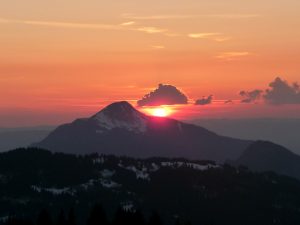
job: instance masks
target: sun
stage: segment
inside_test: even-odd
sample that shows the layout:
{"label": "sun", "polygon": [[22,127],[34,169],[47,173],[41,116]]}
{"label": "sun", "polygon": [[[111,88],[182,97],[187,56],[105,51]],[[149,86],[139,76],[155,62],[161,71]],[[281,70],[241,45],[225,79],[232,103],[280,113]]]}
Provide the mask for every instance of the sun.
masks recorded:
{"label": "sun", "polygon": [[156,117],[168,117],[174,113],[174,110],[170,107],[166,105],[167,106],[163,105],[159,106],[155,106],[143,107],[141,110],[148,115],[150,115]]}
{"label": "sun", "polygon": [[164,108],[155,108],[154,110],[153,108],[152,114],[153,116],[160,117],[165,117],[169,115],[168,109]]}

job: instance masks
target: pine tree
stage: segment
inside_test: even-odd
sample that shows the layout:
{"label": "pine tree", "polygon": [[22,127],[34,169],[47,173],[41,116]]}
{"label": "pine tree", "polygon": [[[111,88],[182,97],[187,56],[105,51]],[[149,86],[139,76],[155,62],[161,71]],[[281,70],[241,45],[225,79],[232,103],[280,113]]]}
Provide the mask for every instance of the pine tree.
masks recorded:
{"label": "pine tree", "polygon": [[94,206],[90,213],[87,223],[87,225],[108,225],[107,217],[106,214],[101,205],[98,204]]}
{"label": "pine tree", "polygon": [[113,222],[113,225],[124,225],[125,223],[125,212],[121,209],[123,208],[119,207],[116,212]]}
{"label": "pine tree", "polygon": [[67,225],[76,225],[76,220],[74,210],[72,207],[69,212],[67,221]]}
{"label": "pine tree", "polygon": [[52,219],[50,215],[46,209],[44,209],[39,213],[36,224],[39,225],[52,225],[53,223],[52,224]]}
{"label": "pine tree", "polygon": [[179,218],[176,218],[175,223],[175,225],[181,225],[181,222]]}
{"label": "pine tree", "polygon": [[61,210],[58,216],[57,220],[56,225],[66,225],[67,223],[67,221],[65,215],[64,210]]}
{"label": "pine tree", "polygon": [[137,210],[137,211],[133,213],[132,224],[133,225],[145,225],[145,219],[143,215],[140,210]]}
{"label": "pine tree", "polygon": [[152,225],[162,225],[162,222],[160,216],[157,212],[153,211],[149,219],[149,223],[147,224]]}

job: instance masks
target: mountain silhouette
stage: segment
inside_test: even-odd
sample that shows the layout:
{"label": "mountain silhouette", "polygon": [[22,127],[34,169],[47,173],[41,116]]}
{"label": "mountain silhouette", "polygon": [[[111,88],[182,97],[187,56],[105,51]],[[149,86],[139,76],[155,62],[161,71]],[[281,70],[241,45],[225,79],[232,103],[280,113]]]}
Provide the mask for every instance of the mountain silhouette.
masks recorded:
{"label": "mountain silhouette", "polygon": [[243,165],[248,167],[252,170],[262,172],[269,171],[273,171],[279,174],[288,175],[293,177],[300,178],[300,156],[295,154],[287,149],[279,145],[266,141],[257,141],[252,143],[239,158],[235,163],[237,165]]}
{"label": "mountain silhouette", "polygon": [[89,118],[82,119],[78,119],[71,123],[60,126],[42,141],[33,145],[34,146],[48,149],[52,151],[79,154],[85,154],[94,152],[108,154],[123,155],[135,157],[151,157],[155,156],[168,157],[182,157],[196,159],[208,159],[218,161],[224,161],[228,159],[237,159],[251,142],[222,136],[216,134],[204,128],[194,125],[181,122],[173,119],[156,117],[146,115],[140,112],[127,102],[123,101],[109,105],[99,112]]}

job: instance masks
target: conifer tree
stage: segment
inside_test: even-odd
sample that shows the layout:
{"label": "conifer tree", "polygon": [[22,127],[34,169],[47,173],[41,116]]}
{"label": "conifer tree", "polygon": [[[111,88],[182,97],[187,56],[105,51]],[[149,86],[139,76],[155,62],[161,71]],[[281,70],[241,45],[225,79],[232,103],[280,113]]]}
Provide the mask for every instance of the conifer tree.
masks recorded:
{"label": "conifer tree", "polygon": [[46,209],[44,209],[39,213],[36,224],[39,225],[53,225],[51,216],[50,215]]}
{"label": "conifer tree", "polygon": [[67,223],[67,225],[76,225],[76,220],[75,213],[73,208],[71,208],[68,214]]}
{"label": "conifer tree", "polygon": [[97,204],[96,204],[92,209],[89,216],[87,223],[87,225],[108,225],[108,223],[106,214],[101,205]]}
{"label": "conifer tree", "polygon": [[162,225],[162,221],[160,216],[157,212],[153,211],[149,219],[149,221],[148,225]]}
{"label": "conifer tree", "polygon": [[61,210],[58,216],[57,220],[56,225],[66,225],[67,223],[66,217],[64,211],[65,210]]}

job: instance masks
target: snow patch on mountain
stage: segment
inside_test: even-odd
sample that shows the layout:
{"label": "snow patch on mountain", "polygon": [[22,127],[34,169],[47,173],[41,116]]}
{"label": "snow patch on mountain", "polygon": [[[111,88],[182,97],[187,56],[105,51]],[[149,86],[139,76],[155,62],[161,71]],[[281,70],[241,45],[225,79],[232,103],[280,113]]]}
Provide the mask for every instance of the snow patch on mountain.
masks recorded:
{"label": "snow patch on mountain", "polygon": [[7,222],[10,218],[10,216],[4,216],[0,217],[0,222],[3,223],[7,223]]}
{"label": "snow patch on mountain", "polygon": [[92,179],[89,180],[89,181],[85,183],[80,185],[80,187],[85,188],[83,189],[88,190],[90,186],[91,187],[95,185],[94,184],[96,180]]}
{"label": "snow patch on mountain", "polygon": [[72,189],[68,187],[62,188],[43,188],[38,186],[32,185],[31,188],[35,191],[39,193],[44,192],[42,191],[47,192],[48,192],[54,195],[58,195],[67,194],[74,195],[74,190],[72,190]]}
{"label": "snow patch on mountain", "polygon": [[[146,117],[142,115],[138,112],[132,111],[128,113],[132,114],[127,118],[131,118],[127,120],[125,116],[125,118],[118,118],[110,117],[112,116],[106,114],[105,111],[101,111],[94,117],[98,123],[99,127],[104,128],[108,130],[111,130],[117,128],[125,129],[132,132],[143,133],[147,131],[147,121]],[[102,133],[103,131],[98,129],[97,133]]]}
{"label": "snow patch on mountain", "polygon": [[220,167],[217,165],[209,164],[203,165],[195,163],[189,163],[183,162],[177,161],[179,162],[161,162],[161,166],[164,167],[178,168],[183,167],[187,167],[193,169],[202,171],[207,170],[211,168],[216,168]]}
{"label": "snow patch on mountain", "polygon": [[150,170],[151,172],[155,172],[159,170],[161,168],[155,163],[153,163],[151,164],[152,168]]}
{"label": "snow patch on mountain", "polygon": [[114,172],[116,171],[112,170],[105,169],[101,171],[100,172],[102,176],[102,177],[106,178],[110,178],[116,173]]}
{"label": "snow patch on mountain", "polygon": [[105,158],[101,156],[102,157],[100,157],[93,159],[93,164],[103,164],[105,162]]}
{"label": "snow patch on mountain", "polygon": [[102,186],[106,188],[118,188],[122,186],[122,185],[115,182],[111,180],[101,179],[100,181]]}
{"label": "snow patch on mountain", "polygon": [[125,202],[122,202],[121,204],[124,211],[129,212],[134,212],[135,211],[133,202],[129,201]]}
{"label": "snow patch on mountain", "polygon": [[120,167],[133,172],[136,174],[136,178],[139,179],[150,181],[150,175],[147,168],[143,166],[141,169],[139,169],[134,166],[124,166],[120,163],[119,162],[119,167]]}

